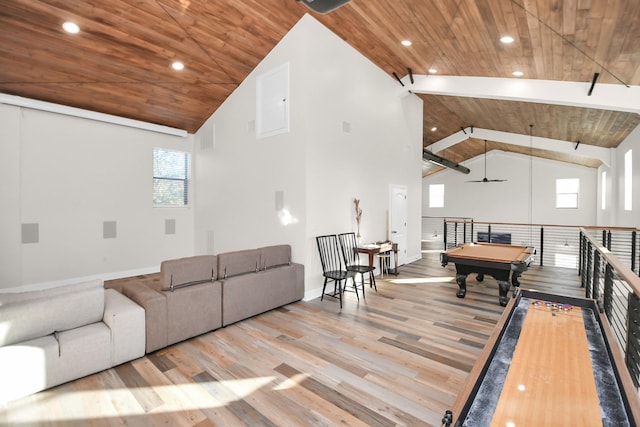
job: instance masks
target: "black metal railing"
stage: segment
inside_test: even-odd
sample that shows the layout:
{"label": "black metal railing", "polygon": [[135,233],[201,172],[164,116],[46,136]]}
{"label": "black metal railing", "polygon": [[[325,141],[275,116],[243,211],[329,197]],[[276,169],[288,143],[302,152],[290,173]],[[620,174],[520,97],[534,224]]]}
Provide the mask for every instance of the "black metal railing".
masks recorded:
{"label": "black metal railing", "polygon": [[[638,276],[640,267],[640,234],[638,229],[621,227],[587,227],[549,224],[529,224],[484,222],[476,221],[470,218],[451,218],[423,217],[423,227],[428,224],[429,229],[437,230],[441,235],[442,249],[446,250],[464,243],[483,241],[497,243],[505,243],[535,247],[537,252],[535,262],[541,266],[553,266],[580,269],[580,261],[581,227],[590,236],[598,240],[625,265]],[[438,220],[442,222],[442,226],[437,229],[435,225]]]}
{"label": "black metal railing", "polygon": [[[597,300],[604,311],[608,320],[618,345],[624,355],[626,365],[636,389],[640,388],[640,280],[637,274],[608,249],[614,246],[614,236],[606,231],[602,240],[593,236],[593,229],[581,228],[580,233],[580,272],[582,285],[585,289],[585,297]],[[633,231],[634,243],[637,233]],[[629,246],[637,246],[637,242]]]}

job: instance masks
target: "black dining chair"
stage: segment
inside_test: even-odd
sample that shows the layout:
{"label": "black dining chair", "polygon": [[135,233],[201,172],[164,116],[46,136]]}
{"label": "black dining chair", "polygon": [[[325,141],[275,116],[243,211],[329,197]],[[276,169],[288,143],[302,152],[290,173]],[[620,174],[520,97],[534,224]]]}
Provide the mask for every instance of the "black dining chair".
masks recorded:
{"label": "black dining chair", "polygon": [[[340,308],[342,308],[342,297],[347,280],[350,278],[355,282],[355,273],[348,271],[344,266],[336,235],[326,235],[322,236],[317,236],[316,240],[323,271],[324,281],[321,298],[321,302],[325,295],[339,299],[340,303]],[[333,293],[326,293],[327,282],[334,281],[334,289]],[[345,282],[343,287],[342,281]]]}
{"label": "black dining chair", "polygon": [[[346,270],[355,274],[360,274],[363,297],[365,292],[364,282],[364,274],[368,273],[370,286],[371,286],[377,291],[374,273],[375,267],[367,265],[361,265],[355,233],[350,232],[348,233],[343,233],[338,235],[345,265],[346,265]],[[354,279],[354,287],[357,296],[357,286]]]}

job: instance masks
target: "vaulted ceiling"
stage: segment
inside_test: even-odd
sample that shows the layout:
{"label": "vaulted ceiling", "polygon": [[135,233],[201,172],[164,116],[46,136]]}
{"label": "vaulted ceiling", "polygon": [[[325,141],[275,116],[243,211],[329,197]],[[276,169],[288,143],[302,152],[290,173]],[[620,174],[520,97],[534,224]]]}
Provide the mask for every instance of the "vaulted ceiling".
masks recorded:
{"label": "vaulted ceiling", "polygon": [[[582,82],[584,99],[597,72],[595,92],[623,88],[629,89],[623,108],[586,102],[529,101],[484,95],[414,90],[424,101],[424,147],[459,163],[483,153],[485,136],[489,135],[487,148],[524,153],[594,167],[600,164],[596,154],[587,156],[556,149],[551,145],[529,151],[508,138],[492,138],[503,134],[526,135],[533,131],[536,137],[604,148],[616,147],[640,122],[640,100],[632,99],[640,84],[640,0],[354,0],[326,15],[317,14],[295,0],[10,0],[0,4],[0,92],[140,120],[195,132],[302,16],[308,12],[395,79],[394,72],[410,88],[407,75],[478,77],[530,81]],[[73,21],[80,26],[80,34],[67,34],[61,29],[64,21]],[[472,126],[483,131],[442,144]],[[186,68],[175,72],[170,64],[181,60]],[[513,44],[502,44],[499,39],[506,34],[514,38]],[[402,46],[402,40],[411,40],[411,46]],[[514,78],[514,70],[524,74]]]}

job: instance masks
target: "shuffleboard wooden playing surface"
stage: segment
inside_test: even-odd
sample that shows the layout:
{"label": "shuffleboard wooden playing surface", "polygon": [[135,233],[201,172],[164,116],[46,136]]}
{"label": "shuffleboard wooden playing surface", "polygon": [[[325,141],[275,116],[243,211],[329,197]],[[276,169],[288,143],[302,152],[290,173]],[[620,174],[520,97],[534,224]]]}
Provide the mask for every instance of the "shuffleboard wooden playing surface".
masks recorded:
{"label": "shuffleboard wooden playing surface", "polygon": [[451,410],[446,410],[442,420],[444,426],[465,427],[493,426],[508,427],[569,425],[573,426],[640,427],[640,400],[605,315],[595,300],[568,297],[518,289],[508,304],[493,333],[463,387]]}
{"label": "shuffleboard wooden playing surface", "polygon": [[588,426],[602,426],[598,399],[589,349],[581,308],[577,307],[557,305],[552,306],[540,301],[531,301],[504,385],[492,421],[491,426],[522,426],[565,425],[558,421],[565,422],[571,420],[571,425]]}

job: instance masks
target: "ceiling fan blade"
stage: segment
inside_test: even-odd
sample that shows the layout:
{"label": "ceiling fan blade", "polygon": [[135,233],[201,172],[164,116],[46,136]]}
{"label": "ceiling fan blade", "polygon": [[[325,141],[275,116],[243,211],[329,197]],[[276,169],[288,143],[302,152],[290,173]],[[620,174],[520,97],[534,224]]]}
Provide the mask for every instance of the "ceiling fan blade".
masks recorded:
{"label": "ceiling fan blade", "polygon": [[487,179],[486,177],[481,180],[470,180],[465,182],[476,182],[480,183],[497,182],[505,182],[509,180],[503,179]]}
{"label": "ceiling fan blade", "polygon": [[483,183],[492,182],[504,182],[508,180],[504,179],[490,179],[492,180],[487,179],[486,175],[486,171],[487,167],[486,168],[487,158],[487,142],[488,141],[484,140],[485,145],[484,154],[484,165],[485,177],[481,180],[475,180],[465,181],[468,182],[479,182]]}

